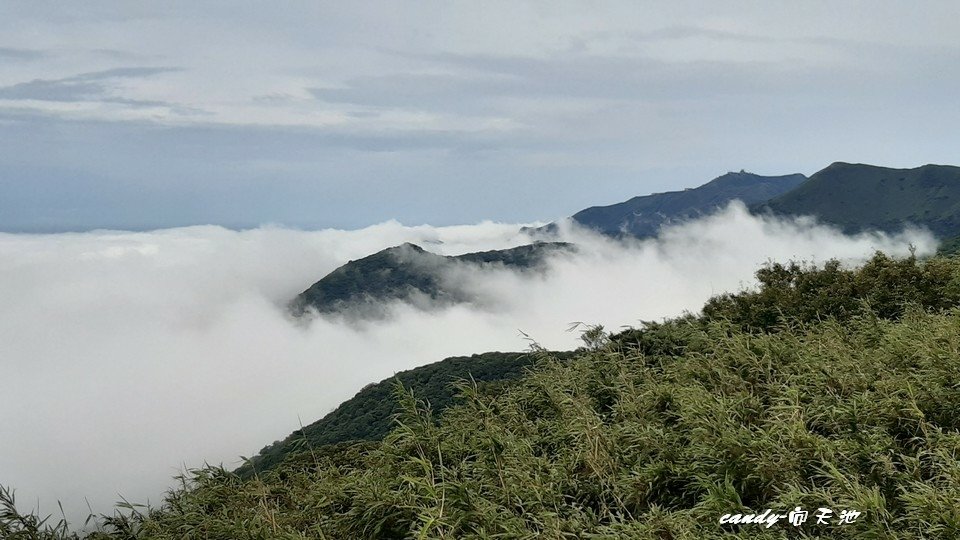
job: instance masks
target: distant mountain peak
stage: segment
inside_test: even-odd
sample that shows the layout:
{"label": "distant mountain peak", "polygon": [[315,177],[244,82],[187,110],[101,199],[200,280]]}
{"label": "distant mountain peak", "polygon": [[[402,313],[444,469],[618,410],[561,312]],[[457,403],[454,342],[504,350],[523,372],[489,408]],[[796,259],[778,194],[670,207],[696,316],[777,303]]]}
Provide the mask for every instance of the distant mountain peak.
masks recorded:
{"label": "distant mountain peak", "polygon": [[425,250],[420,246],[416,244],[409,242],[405,242],[401,244],[386,249],[389,251],[392,250],[407,250],[405,249],[413,250],[419,252],[425,252]]}
{"label": "distant mountain peak", "polygon": [[[590,207],[575,214],[572,219],[579,224],[608,235],[646,237],[655,236],[664,225],[687,221],[713,212],[725,206],[732,200],[740,200],[749,205],[763,202],[789,191],[807,179],[802,173],[779,176],[763,176],[742,170],[738,172],[728,172],[696,188],[634,197],[624,202],[611,205]],[[539,230],[548,233],[556,228],[548,226]]]}
{"label": "distant mountain peak", "polygon": [[569,251],[575,248],[570,244],[555,242],[538,242],[509,249],[470,253],[456,256],[445,256],[427,251],[415,244],[408,242],[382,250],[359,260],[352,260],[328,274],[297,296],[290,304],[292,314],[300,316],[312,309],[322,313],[356,314],[360,318],[375,318],[383,313],[384,304],[394,300],[409,301],[421,306],[431,303],[451,304],[471,301],[470,295],[446,278],[446,273],[459,265],[469,265],[477,267],[501,267],[524,270],[541,268],[548,254],[558,251]]}

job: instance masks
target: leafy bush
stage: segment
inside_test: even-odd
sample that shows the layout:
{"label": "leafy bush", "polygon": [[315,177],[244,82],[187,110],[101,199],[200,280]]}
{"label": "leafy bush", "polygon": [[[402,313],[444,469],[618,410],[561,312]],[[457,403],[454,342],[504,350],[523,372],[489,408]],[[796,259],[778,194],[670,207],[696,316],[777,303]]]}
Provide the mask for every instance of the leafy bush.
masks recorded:
{"label": "leafy bush", "polygon": [[706,319],[727,319],[749,331],[769,331],[780,325],[795,322],[805,323],[831,318],[843,321],[868,312],[882,318],[898,319],[909,304],[916,304],[926,309],[943,310],[956,306],[960,300],[960,265],[954,260],[941,258],[919,261],[913,256],[898,260],[879,253],[859,269],[843,269],[837,260],[828,261],[822,269],[803,265],[794,262],[786,265],[774,263],[758,271],[759,291],[720,295],[709,300],[702,311]]}

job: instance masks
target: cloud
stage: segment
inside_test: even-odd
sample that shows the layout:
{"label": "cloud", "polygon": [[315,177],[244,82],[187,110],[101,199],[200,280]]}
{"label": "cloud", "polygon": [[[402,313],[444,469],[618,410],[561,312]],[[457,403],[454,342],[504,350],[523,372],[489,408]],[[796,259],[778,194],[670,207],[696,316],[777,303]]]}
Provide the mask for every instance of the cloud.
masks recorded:
{"label": "cloud", "polygon": [[27,61],[43,59],[49,54],[45,51],[22,48],[0,47],[0,59],[17,60]]}
{"label": "cloud", "polygon": [[39,496],[41,510],[53,512],[59,498],[73,518],[84,514],[86,496],[97,511],[107,511],[120,494],[134,501],[157,500],[179,467],[222,462],[228,465],[328,412],[367,383],[450,356],[489,350],[519,350],[527,346],[520,329],[552,349],[576,346],[576,336],[564,331],[572,320],[603,324],[611,329],[698,309],[710,295],[751,285],[753,272],[768,259],[822,260],[835,256],[853,264],[880,248],[903,255],[911,241],[924,254],[934,249],[931,236],[915,231],[894,237],[879,235],[846,236],[808,220],[782,222],[749,216],[743,207],[735,205],[718,215],[666,231],[662,239],[622,245],[580,230],[564,229],[564,237],[582,246],[576,256],[557,255],[546,273],[478,272],[466,279],[482,302],[431,312],[395,304],[392,319],[359,326],[318,319],[307,326],[291,323],[283,307],[290,298],[342,263],[408,240],[447,255],[524,244],[517,225],[490,223],[451,227],[405,227],[393,221],[360,230],[299,231],[273,227],[239,231],[210,226],[135,233],[107,231],[46,235],[0,234],[0,367],[5,377],[0,407],[4,412],[4,436],[0,441],[0,482],[16,487],[24,506],[32,507]]}
{"label": "cloud", "polygon": [[784,96],[804,90],[800,82],[812,83],[841,75],[827,70],[809,70],[800,65],[765,62],[727,61],[666,62],[649,57],[578,54],[560,54],[547,58],[521,56],[443,53],[411,57],[455,71],[444,73],[394,73],[359,77],[348,80],[344,86],[333,88],[309,88],[310,92],[319,99],[330,102],[387,107],[413,107],[423,110],[507,112],[502,109],[510,103],[497,102],[512,98],[539,100],[561,98],[594,101],[616,100],[632,102],[704,99],[718,96],[767,94],[777,92]]}
{"label": "cloud", "polygon": [[57,79],[37,79],[0,88],[0,99],[15,100],[29,100],[67,102],[81,102],[92,101],[118,103],[129,105],[151,106],[166,105],[164,102],[128,99],[115,95],[111,82],[121,79],[132,79],[148,77],[163,73],[178,71],[178,68],[164,67],[123,67],[81,74]]}
{"label": "cloud", "polygon": [[706,38],[715,40],[766,44],[775,43],[779,39],[766,36],[693,26],[671,26],[654,30],[629,33],[629,38],[638,41],[648,41],[677,40],[695,38]]}

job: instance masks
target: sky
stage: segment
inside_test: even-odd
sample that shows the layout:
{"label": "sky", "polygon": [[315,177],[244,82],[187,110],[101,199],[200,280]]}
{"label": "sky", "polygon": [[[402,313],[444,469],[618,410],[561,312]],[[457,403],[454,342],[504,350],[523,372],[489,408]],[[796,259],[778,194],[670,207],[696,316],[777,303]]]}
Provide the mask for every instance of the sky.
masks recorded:
{"label": "sky", "polygon": [[92,1],[70,2],[0,2],[0,231],[81,231],[101,228],[136,230],[210,224],[239,229],[274,223],[303,229],[359,228],[393,219],[408,225],[550,221],[593,205],[615,203],[636,195],[696,186],[728,171],[744,169],[761,174],[813,173],[836,160],[898,167],[960,163],[953,136],[960,119],[960,4],[953,2],[554,2],[146,2]]}
{"label": "sky", "polygon": [[716,215],[666,229],[659,239],[622,243],[563,226],[560,238],[577,243],[577,253],[555,253],[545,273],[463,269],[448,277],[465,285],[475,303],[421,310],[402,303],[387,307],[388,318],[359,323],[333,319],[293,322],[284,307],[299,292],[344,262],[408,241],[449,255],[515,246],[529,241],[516,225],[490,222],[447,227],[405,226],[393,221],[355,230],[304,231],[273,226],[237,231],[215,225],[140,232],[101,231],[37,235],[0,233],[0,371],[4,387],[0,395],[0,485],[15,488],[21,510],[59,515],[58,500],[74,525],[82,524],[89,508],[109,515],[114,501],[158,504],[178,472],[207,463],[233,468],[265,446],[324,416],[367,384],[443,358],[487,351],[524,351],[530,344],[526,336],[553,350],[570,350],[580,343],[570,323],[601,324],[610,331],[699,310],[711,295],[753,286],[753,273],[768,260],[821,262],[832,256],[854,265],[878,250],[905,256],[911,243],[922,256],[936,249],[931,234],[912,230],[893,237],[871,234],[849,237],[806,218],[782,221],[750,215],[739,202]]}

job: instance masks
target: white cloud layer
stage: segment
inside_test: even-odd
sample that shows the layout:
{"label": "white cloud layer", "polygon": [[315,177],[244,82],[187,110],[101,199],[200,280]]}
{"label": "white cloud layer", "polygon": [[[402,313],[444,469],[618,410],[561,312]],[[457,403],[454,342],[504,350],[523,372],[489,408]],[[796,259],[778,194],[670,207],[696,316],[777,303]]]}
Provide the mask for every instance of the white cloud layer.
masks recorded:
{"label": "white cloud layer", "polygon": [[308,326],[294,325],[284,314],[283,303],[340,264],[407,240],[448,255],[524,244],[517,225],[493,223],[442,228],[402,226],[394,221],[355,231],[327,230],[311,232],[268,227],[238,232],[218,227],[195,227],[135,233],[105,231],[49,235],[0,235],[0,357],[3,435],[0,439],[0,483],[15,486],[23,506],[54,512],[59,498],[73,519],[86,513],[85,496],[97,512],[106,512],[120,494],[133,501],[157,501],[179,467],[222,462],[230,466],[267,444],[320,417],[368,383],[449,356],[492,350],[522,350],[527,344],[519,329],[552,348],[572,348],[578,337],[565,331],[571,321],[599,323],[610,329],[697,310],[710,295],[751,285],[753,272],[768,259],[821,261],[834,256],[854,264],[878,249],[904,255],[912,242],[921,254],[934,250],[933,238],[917,230],[897,236],[867,235],[848,237],[808,221],[781,222],[751,217],[739,204],[716,216],[666,231],[661,239],[626,246],[576,230],[563,230],[564,237],[583,246],[577,256],[557,255],[546,275],[521,277],[504,271],[478,273],[471,285],[487,300],[481,307],[460,306],[430,313],[398,305],[394,318],[358,327],[318,319]]}

